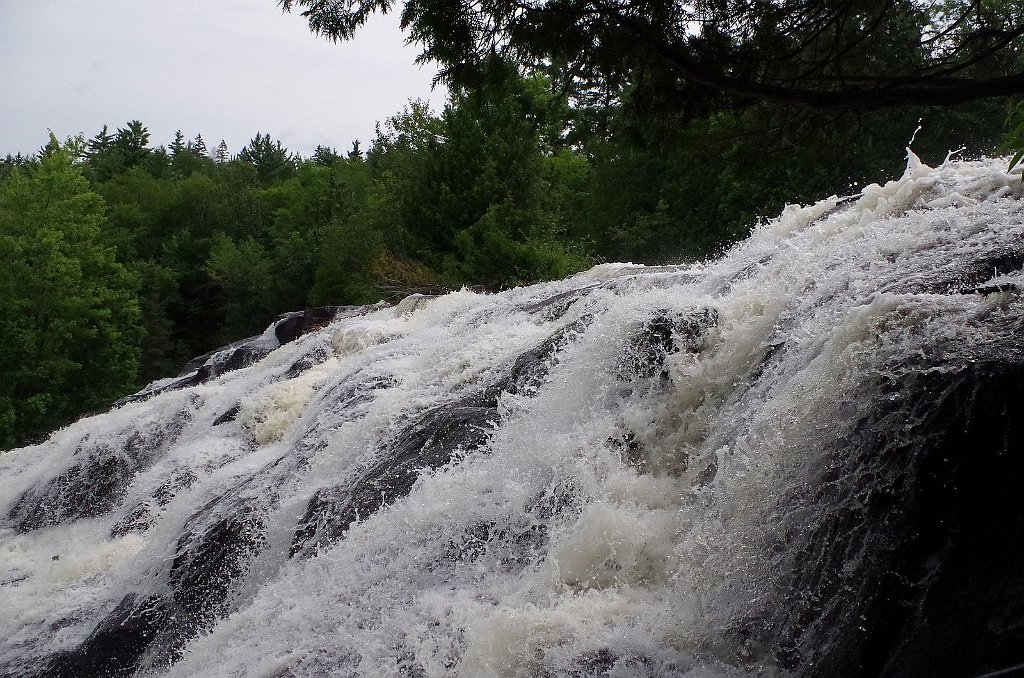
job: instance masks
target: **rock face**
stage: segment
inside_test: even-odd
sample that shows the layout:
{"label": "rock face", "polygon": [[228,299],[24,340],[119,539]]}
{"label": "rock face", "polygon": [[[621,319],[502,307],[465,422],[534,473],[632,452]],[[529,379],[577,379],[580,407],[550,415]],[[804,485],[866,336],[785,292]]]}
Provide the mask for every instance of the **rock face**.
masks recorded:
{"label": "rock face", "polygon": [[204,383],[220,375],[252,365],[278,347],[291,342],[308,333],[324,327],[337,319],[355,317],[388,307],[385,302],[371,305],[357,306],[325,306],[282,315],[261,335],[247,338],[194,358],[186,364],[177,378],[154,383],[136,394],[128,396],[116,404],[120,405],[145,399],[166,391],[186,388]]}
{"label": "rock face", "polygon": [[492,294],[464,291],[365,307],[330,307],[283,315],[262,334],[193,360],[177,378],[157,382],[113,409],[60,430],[45,444],[0,455],[0,676],[643,676],[975,676],[1024,664],[1024,418],[1024,206],[1024,185],[995,162],[949,163],[933,170],[911,160],[906,176],[853,197],[786,211],[714,263],[670,267],[603,265],[569,279]]}
{"label": "rock face", "polygon": [[921,432],[927,441],[918,451],[920,464],[906,504],[907,538],[894,553],[891,566],[880,581],[879,597],[865,616],[879,620],[860,651],[864,675],[902,676],[917,673],[936,675],[969,675],[1019,665],[1024,644],[1024,580],[1019,576],[1024,566],[1024,513],[1020,505],[1020,489],[1024,480],[1024,421],[1016,414],[1024,404],[1024,364],[981,364],[945,384],[939,400],[931,409],[930,432],[943,431],[939,436],[929,436],[923,426]]}
{"label": "rock face", "polygon": [[[978,363],[955,375],[926,374],[900,387],[901,395],[886,408],[873,411],[856,426],[862,475],[848,488],[841,507],[812,531],[804,557],[798,559],[789,583],[794,598],[801,601],[784,622],[788,630],[775,652],[785,663],[811,676],[978,675],[1020,663],[1024,637],[1024,583],[1018,575],[1024,565],[1024,514],[1019,505],[1019,489],[1024,481],[1024,423],[1015,413],[1024,403],[1024,364]],[[850,635],[832,644],[827,640],[854,610],[860,622]],[[818,493],[821,503],[841,503],[826,494],[836,491],[837,478],[829,477]],[[896,436],[888,419],[902,423]]]}

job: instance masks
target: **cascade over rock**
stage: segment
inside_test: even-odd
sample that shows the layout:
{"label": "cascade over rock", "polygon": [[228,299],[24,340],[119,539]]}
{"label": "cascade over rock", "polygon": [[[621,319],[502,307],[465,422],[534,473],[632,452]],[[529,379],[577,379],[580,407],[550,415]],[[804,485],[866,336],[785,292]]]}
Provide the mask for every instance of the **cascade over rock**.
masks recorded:
{"label": "cascade over rock", "polygon": [[82,419],[40,444],[0,455],[0,675],[9,676],[766,676],[973,676],[1024,664],[1024,342],[1024,186],[1003,160],[952,161],[930,169],[911,155],[904,177],[851,196],[784,210],[715,262],[663,267],[605,264],[568,279],[486,295],[471,290],[363,307],[331,307],[284,315],[264,333],[193,360],[178,377],[156,382],[107,412]]}

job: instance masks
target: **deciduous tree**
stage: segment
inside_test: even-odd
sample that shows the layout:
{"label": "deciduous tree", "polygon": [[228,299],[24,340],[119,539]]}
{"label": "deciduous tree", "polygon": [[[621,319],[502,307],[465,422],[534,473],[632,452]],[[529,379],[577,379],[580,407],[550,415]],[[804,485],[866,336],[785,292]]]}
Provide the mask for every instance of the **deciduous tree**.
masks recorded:
{"label": "deciduous tree", "polygon": [[138,365],[139,311],[132,275],[116,261],[113,249],[104,244],[100,228],[104,218],[104,201],[92,191],[73,159],[78,143],[59,144],[51,138],[52,151],[45,155],[30,176],[17,171],[0,185],[0,335],[0,446],[7,447],[23,443],[52,429],[84,409],[101,406],[132,389]]}

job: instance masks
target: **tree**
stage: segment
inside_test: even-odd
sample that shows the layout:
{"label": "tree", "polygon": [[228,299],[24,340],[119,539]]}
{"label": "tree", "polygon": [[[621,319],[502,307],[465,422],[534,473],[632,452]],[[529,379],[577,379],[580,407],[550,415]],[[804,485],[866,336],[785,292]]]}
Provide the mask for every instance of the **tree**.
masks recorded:
{"label": "tree", "polygon": [[88,141],[87,148],[89,157],[97,155],[106,151],[111,147],[113,140],[113,136],[108,133],[108,126],[105,124],[100,132]]}
{"label": "tree", "polygon": [[209,168],[212,164],[212,160],[205,153],[205,145],[200,134],[193,140],[186,140],[181,130],[177,130],[174,139],[169,148],[169,164],[176,176],[183,177],[190,177],[193,173]]}
{"label": "tree", "polygon": [[272,141],[270,135],[258,133],[239,153],[237,157],[241,161],[252,164],[255,168],[259,182],[265,186],[275,181],[290,176],[294,170],[294,162],[287,149],[283,148],[280,141]]}
{"label": "tree", "polygon": [[230,158],[226,142],[222,138],[216,149],[214,158],[216,163],[221,164],[228,162]]}
{"label": "tree", "polygon": [[103,243],[100,229],[104,218],[104,202],[89,187],[74,159],[76,143],[59,144],[51,137],[52,150],[30,176],[18,170],[0,185],[0,304],[0,446],[8,447],[28,442],[62,424],[83,410],[104,405],[133,388],[138,365],[139,309],[134,291],[135,279],[115,260],[114,250]]}
{"label": "tree", "polygon": [[17,169],[22,168],[26,168],[34,164],[37,160],[32,156],[25,156],[19,152],[15,155],[7,154],[5,158],[0,163],[0,182],[9,177]]}
{"label": "tree", "polygon": [[331,167],[341,160],[341,157],[334,148],[318,145],[314,150],[310,160],[313,164],[325,167]]}
{"label": "tree", "polygon": [[[484,3],[467,0],[407,0],[402,11],[402,25],[423,48],[420,61],[436,60],[444,67],[440,77],[457,83],[478,80],[487,61],[496,57],[519,65],[552,67],[561,86],[572,93],[609,92],[619,96],[640,91],[679,109],[688,101],[725,96],[734,101],[771,101],[823,109],[878,108],[913,105],[945,105],[1024,92],[1024,4],[1007,0],[905,0],[695,0],[691,3],[674,0],[496,0]],[[299,7],[314,32],[335,40],[348,39],[373,13],[391,10],[395,0],[355,0],[343,3],[320,0],[277,0],[285,12]]]}
{"label": "tree", "polygon": [[124,169],[130,169],[137,166],[143,162],[150,151],[147,146],[150,136],[148,129],[138,120],[133,120],[124,128],[119,128],[114,136],[113,145],[120,157]]}
{"label": "tree", "polygon": [[367,219],[389,238],[393,252],[411,257],[456,281],[504,286],[560,276],[589,265],[588,259],[563,246],[565,218],[560,209],[568,202],[549,200],[556,175],[549,160],[559,134],[551,132],[566,126],[551,101],[552,95],[546,80],[539,76],[524,79],[500,64],[491,63],[490,86],[481,88],[453,88],[450,102],[438,117],[421,102],[413,102],[403,113],[388,120],[369,149],[366,162],[378,178]]}
{"label": "tree", "polygon": [[346,157],[350,160],[355,161],[361,161],[364,159],[359,140],[354,140],[351,148],[348,152]]}
{"label": "tree", "polygon": [[180,129],[175,132],[174,139],[169,147],[169,152],[172,159],[177,157],[186,150],[187,146],[184,136]]}

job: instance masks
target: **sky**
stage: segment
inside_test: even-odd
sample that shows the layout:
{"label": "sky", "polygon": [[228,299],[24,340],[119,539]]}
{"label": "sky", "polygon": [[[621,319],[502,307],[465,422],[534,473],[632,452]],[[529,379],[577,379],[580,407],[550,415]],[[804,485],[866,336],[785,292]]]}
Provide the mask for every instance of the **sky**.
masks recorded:
{"label": "sky", "polygon": [[168,145],[179,128],[190,139],[200,132],[211,150],[224,138],[231,153],[239,151],[257,132],[268,133],[290,150],[307,156],[320,144],[346,151],[357,138],[365,150],[374,135],[374,124],[400,111],[410,98],[424,99],[440,110],[447,94],[442,87],[430,88],[437,68],[413,64],[419,49],[405,45],[396,14],[373,18],[349,43],[334,43],[313,35],[299,14],[283,14],[273,0],[0,0],[0,155],[33,152],[46,143],[49,128],[61,139],[81,132],[91,138],[106,124],[112,131],[137,118],[151,131],[151,145]]}

